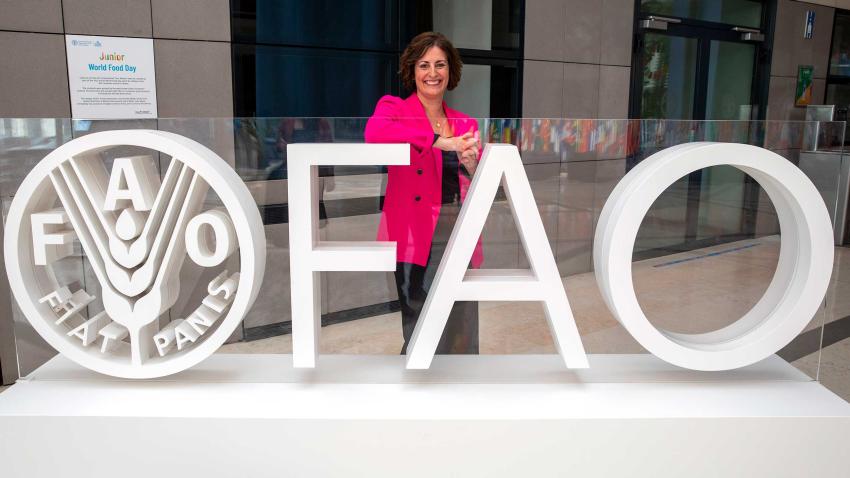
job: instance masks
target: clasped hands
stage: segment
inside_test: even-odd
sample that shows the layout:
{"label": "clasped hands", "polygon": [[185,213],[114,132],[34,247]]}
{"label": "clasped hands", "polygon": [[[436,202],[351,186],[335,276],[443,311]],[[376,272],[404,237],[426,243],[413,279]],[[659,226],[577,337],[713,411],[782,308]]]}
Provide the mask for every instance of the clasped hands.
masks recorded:
{"label": "clasped hands", "polygon": [[458,155],[459,161],[466,169],[471,177],[477,168],[480,145],[480,141],[479,134],[471,127],[468,132],[460,136],[450,137],[446,137],[440,136],[434,144],[434,146],[444,151],[455,151]]}

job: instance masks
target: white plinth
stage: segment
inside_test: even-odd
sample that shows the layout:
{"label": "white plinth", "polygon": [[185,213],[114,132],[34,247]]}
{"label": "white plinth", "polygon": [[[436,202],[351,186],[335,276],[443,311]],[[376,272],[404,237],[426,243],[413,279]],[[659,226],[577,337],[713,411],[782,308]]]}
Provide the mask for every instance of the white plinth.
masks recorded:
{"label": "white plinth", "polygon": [[0,477],[76,476],[165,477],[417,476],[604,477],[836,477],[850,474],[846,440],[850,425],[850,405],[776,357],[735,372],[698,373],[677,369],[648,355],[590,356],[591,369],[568,372],[558,356],[437,356],[431,370],[405,371],[403,356],[321,356],[316,370],[293,370],[290,355],[215,355],[193,369],[168,378],[146,381],[119,380],[89,372],[58,356],[0,396]]}

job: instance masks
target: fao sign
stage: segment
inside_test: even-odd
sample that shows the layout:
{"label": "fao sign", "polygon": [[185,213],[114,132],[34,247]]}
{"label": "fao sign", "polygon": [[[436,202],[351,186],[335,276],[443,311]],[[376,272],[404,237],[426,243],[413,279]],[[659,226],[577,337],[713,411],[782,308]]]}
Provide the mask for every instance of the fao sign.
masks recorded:
{"label": "fao sign", "polygon": [[[32,326],[55,348],[84,367],[115,376],[141,378],[169,375],[190,367],[214,352],[231,334],[253,304],[263,278],[265,245],[262,222],[250,193],[235,172],[213,152],[186,137],[159,131],[134,130],[97,133],[73,140],[52,152],[31,171],[19,188],[8,215],[5,242],[6,265],[15,298]],[[691,143],[669,148],[644,160],[618,184],[605,205],[595,232],[594,269],[604,300],[616,319],[650,352],[674,365],[697,370],[726,370],[746,366],[774,354],[799,334],[817,311],[828,286],[833,260],[831,224],[822,198],[807,177],[787,160],[765,149],[741,144]],[[633,288],[631,270],[632,251],[640,223],[656,198],[677,179],[699,169],[719,165],[733,165],[750,175],[767,191],[778,213],[782,235],[777,269],[765,294],[749,312],[729,326],[704,334],[681,334],[654,328],[641,310]],[[486,147],[409,346],[407,368],[428,369],[454,301],[541,301],[555,342],[567,368],[589,366],[565,291],[517,147],[494,143]],[[341,144],[293,144],[288,146],[293,358],[296,367],[315,367],[320,333],[320,289],[317,275],[324,271],[392,271],[395,267],[395,242],[320,242],[318,233],[316,176],[319,165],[408,165],[409,145]],[[525,270],[466,269],[499,186],[503,185],[531,268]],[[96,296],[83,289],[72,291],[58,280],[53,266],[73,252],[77,242],[85,254],[99,286],[104,311],[87,313]],[[186,292],[180,279],[181,266],[187,261],[219,273],[206,285],[206,295],[183,317],[164,318]],[[151,156],[116,158],[108,169],[100,152],[121,145],[146,148],[172,158],[161,174]]]}
{"label": "fao sign", "polygon": [[[144,378],[168,375],[190,367],[214,352],[233,332],[254,301],[262,281],[265,264],[265,240],[262,221],[250,193],[233,169],[212,151],[185,137],[162,131],[130,130],[95,133],[70,141],[45,157],[23,180],[12,203],[6,222],[5,259],[11,288],[19,306],[36,331],[56,349],[82,366],[105,374],[131,378]],[[238,250],[237,270],[222,269],[207,285],[207,295],[186,315],[166,323],[169,311],[187,291],[179,276],[186,260],[204,269],[219,267]],[[75,243],[79,243],[100,289],[103,311],[93,314],[86,312],[96,297],[84,288],[73,292],[59,280],[54,265],[74,252]],[[115,158],[109,171],[100,152],[116,146],[138,146],[171,158],[161,174],[155,157],[149,155]]]}

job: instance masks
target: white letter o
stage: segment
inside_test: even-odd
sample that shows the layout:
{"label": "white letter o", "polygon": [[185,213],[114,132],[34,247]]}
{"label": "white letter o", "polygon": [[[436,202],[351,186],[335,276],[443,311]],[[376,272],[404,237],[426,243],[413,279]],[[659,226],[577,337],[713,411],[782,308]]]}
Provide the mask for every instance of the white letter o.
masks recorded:
{"label": "white letter o", "polygon": [[[212,267],[220,264],[235,251],[237,244],[235,230],[227,214],[220,210],[212,210],[200,214],[191,219],[186,228],[185,237],[185,242],[187,253],[194,262],[203,267]],[[214,249],[209,246],[206,235],[203,230],[203,226],[210,226],[215,236],[215,245]]]}
{"label": "white letter o", "polygon": [[[798,168],[780,155],[759,147],[741,144],[704,142],[683,144],[660,151],[641,162],[620,181],[605,204],[596,229],[593,254],[596,278],[605,301],[614,316],[644,348],[663,360],[681,367],[698,370],[727,370],[750,365],[777,352],[801,332],[819,309],[831,276],[834,252],[831,222],[823,200],[813,184]],[[638,229],[651,204],[675,181],[694,171],[717,165],[730,165],[738,168],[756,180],[768,194],[778,214],[781,232],[781,248],[775,273],[764,295],[752,309],[737,321],[716,331],[699,334],[684,334],[658,329],[649,322],[639,305],[632,282],[632,253]]]}

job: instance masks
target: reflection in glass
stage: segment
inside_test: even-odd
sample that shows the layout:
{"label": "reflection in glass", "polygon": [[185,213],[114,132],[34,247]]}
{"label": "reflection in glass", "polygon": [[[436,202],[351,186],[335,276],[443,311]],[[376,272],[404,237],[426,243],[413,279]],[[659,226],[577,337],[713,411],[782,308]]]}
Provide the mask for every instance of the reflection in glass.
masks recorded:
{"label": "reflection in glass", "polygon": [[642,78],[643,86],[642,93],[641,118],[690,119],[693,113],[697,51],[697,39],[678,37],[646,33],[642,55]]}
{"label": "reflection in glass", "polygon": [[0,165],[0,193],[7,195],[13,195],[25,174],[42,158],[59,146],[70,140],[72,136],[71,121],[66,119],[50,118],[0,118]]}

